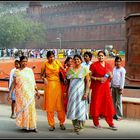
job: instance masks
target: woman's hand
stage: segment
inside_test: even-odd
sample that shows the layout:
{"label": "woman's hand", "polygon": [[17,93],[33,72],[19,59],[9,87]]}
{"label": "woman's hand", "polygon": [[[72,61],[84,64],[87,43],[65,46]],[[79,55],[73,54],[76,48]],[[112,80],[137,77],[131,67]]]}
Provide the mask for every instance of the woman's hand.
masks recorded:
{"label": "woman's hand", "polygon": [[86,94],[88,93],[85,93],[82,98],[82,100],[87,100],[88,95]]}
{"label": "woman's hand", "polygon": [[108,72],[109,78],[112,79],[113,75],[112,76],[112,72]]}
{"label": "woman's hand", "polygon": [[44,79],[44,84],[47,85],[48,83],[47,79],[45,77]]}
{"label": "woman's hand", "polygon": [[68,96],[67,95],[66,91],[65,93],[64,91],[64,97]]}
{"label": "woman's hand", "polygon": [[9,94],[8,94],[7,99],[8,103],[11,99],[11,95]]}
{"label": "woman's hand", "polygon": [[106,77],[101,77],[100,79],[101,83],[105,83],[107,79]]}
{"label": "woman's hand", "polygon": [[119,92],[119,94],[123,94],[123,89],[120,89]]}
{"label": "woman's hand", "polygon": [[40,99],[40,93],[37,91],[36,93],[37,99]]}

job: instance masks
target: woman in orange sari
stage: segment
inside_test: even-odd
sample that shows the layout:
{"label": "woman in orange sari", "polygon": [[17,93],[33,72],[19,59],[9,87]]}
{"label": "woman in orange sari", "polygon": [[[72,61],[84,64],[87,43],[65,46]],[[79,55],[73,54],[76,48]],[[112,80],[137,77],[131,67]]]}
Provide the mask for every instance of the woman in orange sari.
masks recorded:
{"label": "woman in orange sari", "polygon": [[27,65],[28,58],[25,56],[21,56],[20,59],[20,63],[21,67],[20,68],[15,70],[14,76],[14,80],[12,84],[8,98],[8,100],[10,99],[12,91],[15,89],[16,103],[16,125],[24,130],[29,131],[37,132],[37,126],[36,121],[37,121],[35,105],[35,91],[36,89],[36,94],[38,97],[38,98],[40,97],[37,89],[35,81],[34,74],[31,68],[26,67]]}
{"label": "woman in orange sari", "polygon": [[60,61],[56,60],[55,61],[55,56],[52,50],[47,52],[47,57],[48,61],[45,62],[42,67],[41,72],[42,78],[44,81],[45,86],[45,90],[43,106],[43,110],[45,110],[47,114],[48,123],[50,127],[49,130],[50,131],[54,131],[55,128],[54,113],[56,111],[58,115],[58,118],[60,122],[60,128],[61,130],[65,130],[64,121],[65,123],[65,114],[64,103],[62,98],[62,94],[61,83],[59,77],[59,71],[60,69],[64,69]]}

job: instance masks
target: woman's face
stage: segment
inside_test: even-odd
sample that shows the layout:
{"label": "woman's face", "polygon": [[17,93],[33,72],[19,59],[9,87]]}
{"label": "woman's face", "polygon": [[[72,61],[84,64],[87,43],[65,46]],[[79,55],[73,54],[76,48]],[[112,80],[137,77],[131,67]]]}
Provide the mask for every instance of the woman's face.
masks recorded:
{"label": "woman's face", "polygon": [[99,52],[98,59],[101,63],[102,62],[104,61],[105,55],[101,52],[100,54]]}
{"label": "woman's face", "polygon": [[76,57],[75,56],[74,61],[75,65],[77,66],[81,64],[82,62],[80,58]]}
{"label": "woman's face", "polygon": [[27,66],[28,59],[27,61],[27,59],[23,59],[20,63],[22,69],[23,68]]}
{"label": "woman's face", "polygon": [[72,66],[73,60],[71,59],[67,62],[67,66],[70,67]]}
{"label": "woman's face", "polygon": [[53,55],[51,55],[51,56],[47,58],[49,62],[50,63],[51,63],[55,60],[55,56]]}

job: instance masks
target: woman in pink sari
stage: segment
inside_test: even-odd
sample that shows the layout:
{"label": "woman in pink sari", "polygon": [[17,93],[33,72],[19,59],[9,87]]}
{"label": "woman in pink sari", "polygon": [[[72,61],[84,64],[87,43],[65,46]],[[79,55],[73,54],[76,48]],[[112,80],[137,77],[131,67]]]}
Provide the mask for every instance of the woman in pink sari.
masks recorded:
{"label": "woman in pink sari", "polygon": [[16,125],[20,128],[29,132],[30,131],[37,132],[37,128],[36,121],[37,121],[35,105],[35,90],[36,92],[36,96],[37,94],[38,98],[40,97],[37,89],[35,81],[34,74],[31,68],[28,68],[27,65],[28,58],[25,56],[21,56],[20,58],[20,62],[21,68],[16,70],[15,71],[14,76],[14,80],[12,84],[8,98],[8,100],[10,99],[12,91],[15,89],[16,103]]}

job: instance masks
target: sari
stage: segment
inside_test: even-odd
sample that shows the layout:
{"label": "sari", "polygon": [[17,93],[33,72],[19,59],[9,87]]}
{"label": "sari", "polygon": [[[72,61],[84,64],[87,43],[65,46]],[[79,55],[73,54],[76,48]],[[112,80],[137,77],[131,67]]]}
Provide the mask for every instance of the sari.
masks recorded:
{"label": "sari", "polygon": [[81,67],[81,69],[80,69],[76,72],[72,69],[74,68],[70,68],[67,73],[67,79],[70,79],[70,82],[68,92],[68,96],[67,113],[67,118],[71,120],[75,120],[82,121],[87,120],[89,118],[88,113],[88,104],[87,100],[82,100],[82,98],[85,92],[85,79],[86,75],[90,73],[89,69],[86,67]]}
{"label": "sari", "polygon": [[[66,73],[68,72],[69,68],[68,66],[65,70],[67,71],[62,71],[61,69],[61,73],[62,73],[64,80],[65,78],[67,82],[65,83],[67,84],[61,83],[62,89],[62,96],[64,104],[65,110],[65,112],[67,112],[67,108],[68,98],[68,91],[67,91],[69,84],[68,79],[66,77]],[[66,95],[64,95],[65,92]]]}
{"label": "sari", "polygon": [[37,121],[35,105],[35,96],[34,98],[35,92],[35,84],[36,86],[33,70],[27,67],[22,70],[18,70],[20,69],[15,70],[15,75],[14,73],[15,80],[15,84],[16,84],[15,88],[16,104],[16,125],[21,128],[23,129],[30,130],[36,129],[36,121]]}

